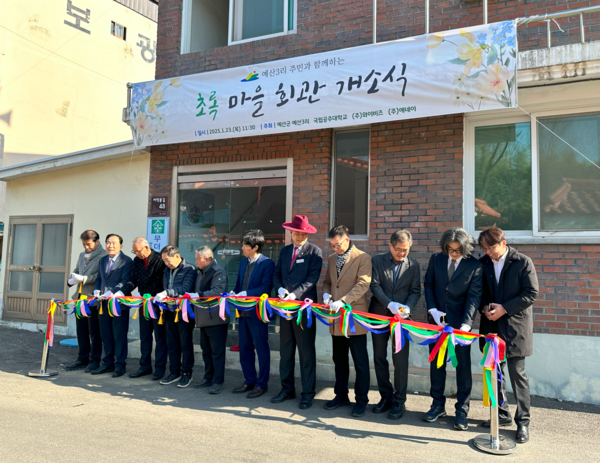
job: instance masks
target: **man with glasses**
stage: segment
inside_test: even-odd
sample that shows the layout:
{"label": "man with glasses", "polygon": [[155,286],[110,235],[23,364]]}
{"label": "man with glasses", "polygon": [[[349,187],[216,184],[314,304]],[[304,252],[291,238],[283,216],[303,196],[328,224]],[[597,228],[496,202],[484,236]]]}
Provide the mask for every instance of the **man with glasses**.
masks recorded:
{"label": "man with glasses", "polygon": [[[462,228],[454,227],[443,233],[440,242],[441,252],[436,252],[431,256],[425,277],[424,287],[429,323],[441,326],[448,325],[455,329],[470,332],[482,297],[482,265],[472,254],[474,250],[474,239]],[[468,426],[467,416],[469,411],[470,395],[472,386],[470,346],[455,345],[455,350],[458,363],[456,370],[457,392],[456,412],[454,426],[458,430],[466,430]],[[446,358],[439,369],[436,360],[430,363],[431,388],[430,393],[433,400],[431,408],[422,418],[427,422],[435,422],[438,418],[446,415],[445,406]],[[430,344],[430,351],[434,349],[434,344]]]}
{"label": "man with glasses", "polygon": [[[350,239],[348,227],[341,225],[330,230],[329,235],[330,246],[335,252],[328,257],[328,264],[323,287],[324,294],[323,299],[333,312],[339,312],[341,308],[348,304],[354,311],[369,312],[366,295],[371,282],[372,266],[370,256],[357,248]],[[335,398],[325,404],[325,409],[331,410],[350,405],[348,384],[349,378],[349,351],[352,356],[356,373],[355,390],[355,398],[356,402],[351,414],[355,417],[360,417],[364,415],[366,410],[370,380],[369,362],[367,348],[367,332],[360,324],[355,324],[356,331],[347,338],[343,334],[341,330],[341,321],[339,320],[329,329],[332,336],[333,358],[335,366]]]}
{"label": "man with glasses", "polygon": [[[142,237],[138,237],[133,240],[132,247],[132,252],[135,256],[129,281],[125,286],[124,292],[131,292],[137,287],[138,294],[154,296],[163,290],[163,277],[166,266],[158,253],[151,249],[147,240]],[[155,364],[153,380],[161,380],[165,373],[167,358],[167,349],[165,325],[158,324],[158,319],[146,319],[142,313],[139,317],[140,345],[141,357],[138,371],[129,375],[132,379],[152,374],[152,358],[153,332],[156,344],[155,353]]]}

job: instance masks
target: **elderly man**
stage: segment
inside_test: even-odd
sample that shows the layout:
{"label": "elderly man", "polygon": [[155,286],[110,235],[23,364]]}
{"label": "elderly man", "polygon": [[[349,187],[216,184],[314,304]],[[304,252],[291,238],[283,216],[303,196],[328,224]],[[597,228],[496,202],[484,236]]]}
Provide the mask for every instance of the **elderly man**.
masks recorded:
{"label": "elderly man", "polygon": [[[328,264],[323,287],[324,293],[323,297],[324,303],[329,305],[332,311],[337,312],[346,305],[351,306],[355,311],[368,312],[368,308],[366,294],[371,283],[372,265],[369,255],[358,249],[350,240],[348,227],[341,225],[331,229],[329,233],[330,246],[335,251],[328,259]],[[351,414],[355,417],[364,416],[367,405],[370,377],[366,330],[357,323],[355,333],[346,338],[341,331],[341,322],[339,321],[329,328],[332,336],[333,358],[335,366],[335,398],[325,403],[325,409],[334,410],[341,406],[350,405],[348,384],[349,378],[349,350],[352,356],[356,373],[355,390],[355,397],[356,401]]]}
{"label": "elderly man", "polygon": [[[102,299],[100,303],[102,312],[99,316],[100,328],[104,350],[104,355],[101,366],[90,373],[96,375],[113,372],[113,377],[119,377],[125,374],[128,349],[127,335],[129,327],[129,307],[121,305],[121,315],[112,317],[109,313],[107,299]],[[107,255],[101,258],[98,265],[99,273],[95,283],[94,296],[109,295],[121,296],[130,294],[125,292],[125,286],[129,280],[132,267],[132,259],[122,253],[123,241],[121,236],[114,234],[109,234],[106,238],[105,243]]]}
{"label": "elderly man", "polygon": [[[526,443],[529,439],[530,407],[530,396],[529,383],[525,368],[525,357],[532,355],[533,333],[533,306],[539,291],[539,286],[535,266],[530,258],[507,246],[504,232],[495,226],[481,232],[479,236],[479,244],[487,255],[480,259],[485,277],[483,281],[483,296],[481,302],[481,316],[480,334],[496,333],[506,342],[507,364],[511,383],[517,404],[515,419],[517,426],[516,443]],[[512,422],[508,404],[506,401],[499,406],[499,424],[509,426]],[[502,396],[506,397],[506,381],[501,381],[499,376],[498,391],[502,390]],[[506,379],[504,363],[501,363],[502,377]],[[490,422],[486,421],[481,425],[489,428]]]}
{"label": "elderly man", "polygon": [[[248,393],[246,398],[257,398],[264,394],[268,387],[270,364],[270,350],[268,342],[268,325],[259,318],[255,310],[250,311],[241,311],[239,322],[240,361],[245,380],[244,384],[231,392],[236,393]],[[239,296],[250,296],[259,297],[265,294],[270,294],[273,286],[273,276],[275,265],[273,261],[260,253],[265,243],[264,234],[259,230],[252,230],[245,233],[242,237],[242,252],[245,258],[241,262],[235,287],[233,293]],[[259,363],[259,371],[257,376],[255,364],[255,349]]]}
{"label": "elderly man", "polygon": [[[132,292],[136,287],[140,294],[154,296],[163,290],[163,280],[165,265],[159,254],[150,248],[147,240],[142,237],[138,237],[133,240],[132,251],[134,255],[132,271],[124,292]],[[155,354],[155,368],[152,380],[159,380],[164,377],[167,359],[167,349],[165,325],[159,324],[157,319],[146,319],[142,314],[139,318],[140,344],[141,357],[138,371],[129,375],[132,379],[152,374],[152,360],[153,332],[156,343]]]}
{"label": "elderly man", "polygon": [[[316,233],[316,228],[310,224],[307,217],[302,215],[296,215],[291,222],[286,222],[281,226],[291,232],[292,244],[284,247],[281,251],[274,274],[274,286],[279,288],[278,295],[280,299],[304,301],[306,299],[317,301],[317,285],[323,264],[322,253],[320,248],[308,242],[308,235]],[[271,403],[281,403],[286,400],[295,399],[295,379],[294,375],[296,347],[299,353],[302,387],[302,397],[299,408],[304,409],[310,408],[315,395],[316,381],[316,351],[315,347],[316,333],[316,324],[314,320],[310,327],[307,326],[307,316],[305,311],[302,315],[301,326],[294,320],[288,320],[280,317],[280,372],[282,387],[281,392],[271,399]]]}
{"label": "elderly man", "polygon": [[[77,286],[77,292],[73,295],[73,299],[79,299],[83,295],[91,299],[94,289],[94,284],[97,279],[99,260],[107,254],[100,243],[100,238],[97,232],[93,230],[86,230],[80,236],[84,250],[79,256],[76,267],[68,280],[68,287]],[[84,370],[88,373],[99,368],[102,352],[102,344],[97,307],[93,306],[89,308],[91,313],[89,317],[76,318],[76,329],[78,345],[78,357],[75,362],[64,367],[66,371]]]}
{"label": "elderly man", "polygon": [[[165,310],[163,316],[166,333],[170,373],[168,377],[161,380],[159,384],[166,385],[178,382],[177,387],[183,388],[191,385],[194,364],[193,331],[195,325],[193,319],[188,319],[188,322],[184,321],[180,313],[178,316],[174,310]],[[173,298],[182,296],[192,291],[196,280],[196,272],[194,266],[187,263],[180,255],[178,248],[172,245],[167,245],[161,251],[161,257],[166,266],[163,275],[163,291],[154,296],[154,301],[159,302],[168,297]]]}
{"label": "elderly man", "polygon": [[[472,254],[474,250],[474,239],[462,228],[454,227],[443,233],[440,242],[441,252],[434,253],[430,259],[424,282],[424,288],[428,313],[428,322],[441,326],[448,325],[455,329],[470,331],[479,307],[482,291],[482,265]],[[457,392],[456,396],[457,400],[454,427],[458,430],[466,430],[468,426],[467,416],[469,411],[470,397],[472,386],[470,346],[455,345],[455,351],[458,364],[456,370]],[[439,369],[434,360],[430,365],[431,386],[430,393],[433,400],[431,408],[422,418],[427,422],[435,422],[438,418],[446,415],[445,406],[446,399],[444,395],[446,376],[446,360]],[[434,349],[434,344],[430,344],[430,351]]]}
{"label": "elderly man", "polygon": [[[210,387],[209,394],[220,394],[224,381],[227,332],[228,332],[229,316],[224,320],[220,318],[217,310],[208,311],[198,307],[195,311],[196,319],[196,324],[200,329],[200,342],[205,369],[204,379],[193,387],[198,388]],[[196,249],[195,254],[196,265],[199,271],[196,279],[193,297],[219,297],[227,290],[228,280],[226,272],[214,259],[212,250],[207,246],[203,246]]]}
{"label": "elderly man", "polygon": [[[404,319],[409,318],[411,311],[417,304],[421,296],[420,273],[420,267],[417,261],[408,257],[409,252],[412,245],[412,234],[407,230],[402,230],[392,233],[389,244],[389,252],[372,257],[372,279],[370,288],[373,295],[369,312],[390,317],[397,315]],[[373,407],[373,413],[382,413],[389,410],[388,418],[396,420],[402,418],[405,412],[405,405],[407,397],[407,390],[409,359],[409,343],[406,342],[400,352],[392,354],[394,366],[394,380],[395,392],[389,378],[389,364],[387,358],[389,333],[380,334],[372,333],[373,348],[375,369],[381,399],[379,403]]]}

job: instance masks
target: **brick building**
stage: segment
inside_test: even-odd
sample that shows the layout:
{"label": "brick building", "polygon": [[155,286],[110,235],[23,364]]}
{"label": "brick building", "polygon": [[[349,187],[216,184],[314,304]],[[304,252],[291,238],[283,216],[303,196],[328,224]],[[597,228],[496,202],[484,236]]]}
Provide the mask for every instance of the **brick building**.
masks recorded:
{"label": "brick building", "polygon": [[[150,197],[166,196],[171,213],[171,237],[190,258],[199,243],[222,242],[220,256],[231,275],[235,274],[239,237],[246,228],[264,228],[269,238],[269,252],[275,260],[285,239],[279,224],[295,213],[306,214],[319,230],[313,241],[328,253],[326,233],[333,224],[345,223],[352,230],[354,243],[371,254],[386,252],[390,233],[407,227],[416,239],[411,253],[421,264],[424,274],[430,254],[438,249],[439,234],[450,226],[463,226],[476,237],[479,228],[495,224],[508,231],[509,243],[534,259],[540,281],[540,297],[534,308],[535,354],[528,363],[534,394],[600,404],[600,362],[587,359],[600,349],[600,242],[600,83],[600,11],[581,15],[585,36],[582,42],[579,14],[551,21],[551,49],[547,41],[547,23],[529,22],[518,26],[519,68],[519,109],[464,114],[456,103],[456,113],[442,116],[282,134],[155,146],[151,150]],[[373,1],[293,0],[285,2],[283,26],[259,28],[257,16],[251,17],[255,31],[245,32],[244,11],[235,0],[218,7],[208,0],[161,0],[159,5],[156,79],[164,79],[360,46],[373,42]],[[377,42],[383,42],[425,33],[424,1],[379,0],[377,15]],[[600,1],[488,1],[489,23],[600,6]],[[480,0],[430,1],[430,33],[482,24],[483,6]],[[330,341],[324,331],[319,331],[318,348],[323,363],[330,354]],[[416,382],[426,359],[415,349],[411,354]],[[424,299],[415,317],[424,320]],[[212,26],[210,38],[198,30]],[[219,218],[227,208],[228,219]]]}

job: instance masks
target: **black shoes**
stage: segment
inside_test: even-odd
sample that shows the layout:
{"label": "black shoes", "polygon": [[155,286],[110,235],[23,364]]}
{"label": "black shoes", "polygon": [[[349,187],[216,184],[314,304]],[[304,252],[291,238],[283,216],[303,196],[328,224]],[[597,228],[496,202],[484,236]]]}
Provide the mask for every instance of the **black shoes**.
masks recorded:
{"label": "black shoes", "polygon": [[393,405],[392,401],[389,400],[385,398],[383,398],[372,408],[372,412],[377,414],[386,412],[387,411],[391,409]]}
{"label": "black shoes", "polygon": [[432,406],[430,410],[425,414],[422,417],[423,421],[428,422],[433,422],[437,421],[438,418],[446,416],[445,408],[442,406]]}
{"label": "black shoes", "polygon": [[334,410],[342,406],[347,406],[351,405],[351,403],[348,398],[349,397],[344,397],[336,396],[335,398],[327,402],[323,407],[327,410]]}
{"label": "black shoes", "polygon": [[236,394],[248,392],[252,391],[254,389],[254,385],[243,384],[243,385],[235,389],[231,392]]}
{"label": "black shoes", "polygon": [[182,375],[170,373],[168,377],[160,381],[160,384],[163,385],[168,385],[176,382],[180,380]]}
{"label": "black shoes", "polygon": [[261,396],[267,392],[267,389],[264,389],[259,387],[255,387],[247,396],[247,398],[251,399],[260,397]]}
{"label": "black shoes", "polygon": [[468,426],[467,414],[462,410],[460,410],[456,411],[454,426],[455,429],[463,431],[467,430]]}
{"label": "black shoes", "polygon": [[187,387],[191,384],[192,380],[192,374],[190,373],[183,373],[177,385],[178,388],[183,388]]}
{"label": "black shoes", "polygon": [[518,425],[516,435],[516,443],[520,444],[525,443],[529,441],[529,426],[527,425]]}
{"label": "black shoes", "polygon": [[202,381],[194,385],[194,388],[203,388],[210,387],[212,384],[212,380],[209,380],[205,378]]}
{"label": "black shoes", "polygon": [[165,371],[162,371],[158,370],[160,371],[155,371],[155,372],[152,378],[153,381],[157,381],[163,379],[164,375],[165,375]]}
{"label": "black shoes", "polygon": [[388,415],[388,418],[392,420],[398,420],[402,418],[405,413],[406,409],[404,404],[400,405],[393,405],[393,406]]}
{"label": "black shoes", "polygon": [[302,398],[299,405],[299,409],[304,410],[308,409],[312,407],[313,399],[309,397],[302,397]]}
{"label": "black shoes", "polygon": [[126,371],[125,369],[116,369],[113,374],[112,376],[113,378],[117,378],[122,376],[125,375]]}
{"label": "black shoes", "polygon": [[88,364],[84,371],[86,373],[90,373],[100,367],[100,363],[96,362],[95,362]]}
{"label": "black shoes", "polygon": [[[512,418],[508,417],[499,417],[498,422],[499,422],[499,426],[511,426],[512,424]],[[490,428],[491,426],[490,420],[486,420],[481,423],[480,426],[484,428]]]}
{"label": "black shoes", "polygon": [[367,404],[365,403],[356,403],[353,408],[351,414],[351,416],[356,417],[361,417],[365,415]]}
{"label": "black shoes", "polygon": [[291,400],[296,398],[296,395],[294,391],[286,391],[282,390],[282,391],[271,399],[271,402],[277,404],[281,403],[287,400]]}
{"label": "black shoes", "polygon": [[110,367],[106,366],[100,366],[100,367],[92,371],[91,370],[91,375],[98,375],[107,373],[111,373],[115,371],[115,367],[113,366]]}
{"label": "black shoes", "polygon": [[67,365],[63,366],[64,370],[69,372],[71,371],[75,371],[84,370],[88,367],[89,363],[89,362],[78,358],[74,363]]}
{"label": "black shoes", "polygon": [[129,375],[130,378],[137,378],[152,374],[152,371],[150,371],[139,369],[138,371]]}
{"label": "black shoes", "polygon": [[219,394],[222,390],[223,385],[221,384],[212,384],[209,390],[209,394]]}

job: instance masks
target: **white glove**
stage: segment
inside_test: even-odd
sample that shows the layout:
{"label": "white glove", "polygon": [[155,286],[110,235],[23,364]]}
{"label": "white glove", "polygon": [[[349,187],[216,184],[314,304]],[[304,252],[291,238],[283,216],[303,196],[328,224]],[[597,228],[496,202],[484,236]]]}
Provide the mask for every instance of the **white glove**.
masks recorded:
{"label": "white glove", "polygon": [[113,295],[111,291],[107,291],[106,293],[101,296],[104,299],[108,299],[112,297]]}
{"label": "white glove", "polygon": [[117,297],[123,297],[124,295],[125,294],[121,291],[119,291],[112,296]]}
{"label": "white glove", "polygon": [[243,297],[247,296],[247,292],[246,291],[242,291],[235,296],[238,296]]}
{"label": "white glove", "polygon": [[77,282],[82,282],[84,281],[84,277],[78,274],[72,273],[69,277]]}
{"label": "white glove", "polygon": [[141,297],[140,293],[139,292],[135,292],[131,294],[133,295],[131,296],[136,297]]}
{"label": "white glove", "polygon": [[166,291],[162,291],[162,292],[156,294],[154,298],[155,303],[156,302],[161,302],[166,296],[167,298],[167,293]]}
{"label": "white glove", "polygon": [[331,299],[331,295],[327,293],[324,293],[323,296],[323,301],[325,305],[329,305]]}
{"label": "white glove", "polygon": [[78,282],[78,281],[71,278],[69,279],[68,280],[68,284],[69,286],[73,286],[77,284]]}
{"label": "white glove", "polygon": [[438,310],[434,308],[435,309],[430,309],[429,312],[432,316],[437,325],[442,326],[446,324],[441,322],[441,317],[447,315],[443,312],[439,311]]}
{"label": "white glove", "polygon": [[410,315],[411,312],[410,307],[401,304],[400,307],[400,315],[402,319],[407,319]]}
{"label": "white glove", "polygon": [[186,293],[186,295],[193,299],[195,299],[199,298],[199,294],[197,293]]}
{"label": "white glove", "polygon": [[338,311],[345,305],[344,301],[340,300],[334,302],[329,305],[330,309],[336,312],[340,312]]}
{"label": "white glove", "polygon": [[293,293],[288,293],[286,297],[283,299],[288,300],[295,300],[297,299],[295,294]]}
{"label": "white glove", "polygon": [[285,288],[280,287],[278,290],[278,297],[281,299],[285,299],[286,297],[289,293]]}
{"label": "white glove", "polygon": [[94,290],[93,295],[95,297],[100,297],[100,291],[98,290]]}
{"label": "white glove", "polygon": [[461,331],[470,332],[471,328],[470,326],[466,324],[462,324],[460,329]]}
{"label": "white glove", "polygon": [[398,314],[399,314],[400,309],[402,306],[403,305],[397,302],[390,302],[387,307],[393,315]]}
{"label": "white glove", "polygon": [[237,294],[233,291],[230,291],[229,295],[231,296],[235,296]]}

